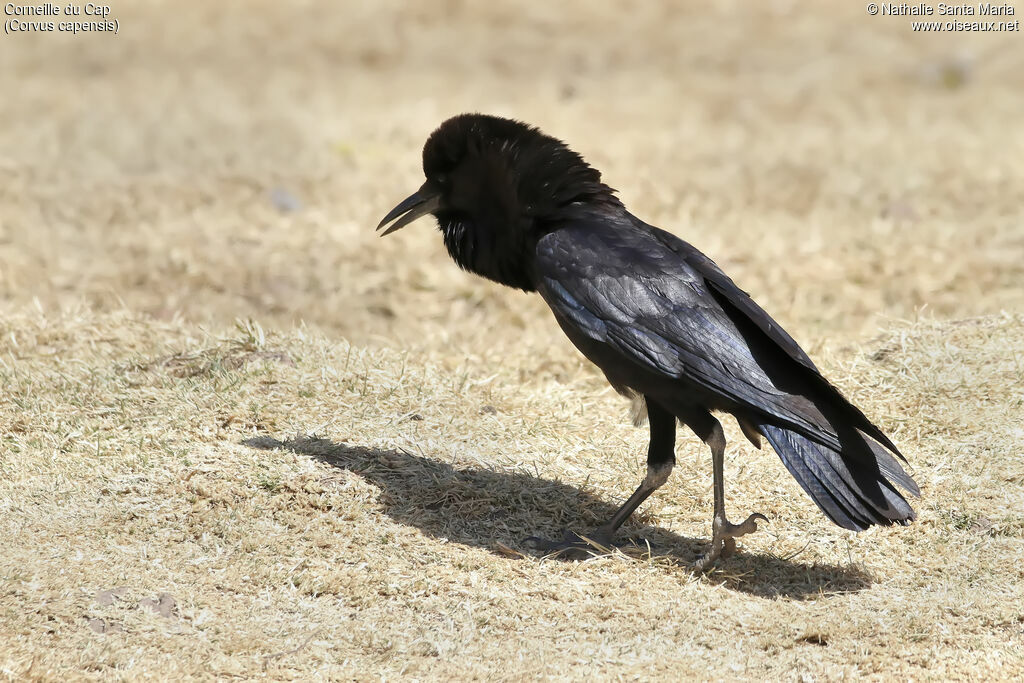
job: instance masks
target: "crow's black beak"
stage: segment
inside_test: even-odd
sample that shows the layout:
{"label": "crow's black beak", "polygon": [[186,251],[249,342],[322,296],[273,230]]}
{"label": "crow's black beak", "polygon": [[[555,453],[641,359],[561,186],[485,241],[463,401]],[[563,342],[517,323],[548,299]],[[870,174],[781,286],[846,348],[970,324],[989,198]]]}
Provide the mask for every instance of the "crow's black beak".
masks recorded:
{"label": "crow's black beak", "polygon": [[390,211],[379,224],[376,229],[379,230],[389,223],[397,218],[398,220],[384,231],[381,236],[387,235],[405,226],[424,215],[436,211],[440,206],[441,200],[438,194],[422,186],[418,191],[401,202]]}

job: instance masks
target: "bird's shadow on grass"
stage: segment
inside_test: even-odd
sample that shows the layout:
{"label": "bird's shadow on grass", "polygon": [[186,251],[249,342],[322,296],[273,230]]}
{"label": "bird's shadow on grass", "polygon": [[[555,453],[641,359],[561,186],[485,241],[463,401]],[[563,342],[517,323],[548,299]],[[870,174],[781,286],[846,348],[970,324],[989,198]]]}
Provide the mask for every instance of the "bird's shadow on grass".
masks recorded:
{"label": "bird's shadow on grass", "polygon": [[[418,528],[426,534],[505,555],[534,554],[524,541],[530,534],[559,539],[566,528],[585,533],[611,517],[617,506],[575,486],[525,473],[454,467],[447,463],[401,451],[384,451],[308,436],[281,441],[267,436],[243,440],[243,445],[264,450],[287,450],[357,474],[380,488],[385,513],[398,522]],[[854,566],[803,564],[775,556],[749,553],[742,551],[718,564],[719,570],[706,576],[706,580],[752,595],[798,599],[813,598],[823,594],[859,591],[871,585],[870,574]],[[694,573],[693,562],[706,547],[707,540],[682,536],[658,527],[635,528],[628,524],[619,532],[624,539],[642,537],[656,561],[666,561]],[[624,551],[638,557],[646,556],[646,550]]]}

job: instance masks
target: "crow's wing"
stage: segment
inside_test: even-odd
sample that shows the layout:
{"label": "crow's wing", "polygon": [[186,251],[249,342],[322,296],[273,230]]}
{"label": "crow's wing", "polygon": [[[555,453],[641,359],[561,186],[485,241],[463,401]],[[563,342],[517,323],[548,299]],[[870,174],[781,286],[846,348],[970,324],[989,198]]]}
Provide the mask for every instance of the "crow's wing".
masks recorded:
{"label": "crow's wing", "polygon": [[794,340],[705,256],[681,240],[627,216],[594,216],[571,223],[541,238],[537,247],[535,283],[569,337],[616,383],[666,401],[696,400],[708,408],[724,408],[757,425],[802,487],[834,523],[857,531],[873,524],[908,523],[915,515],[893,484],[919,495],[919,488],[894,457],[900,455],[889,439],[819,373]]}
{"label": "crow's wing", "polygon": [[737,286],[711,259],[691,245],[674,235],[656,227],[647,225],[653,236],[664,245],[680,256],[703,277],[710,289],[727,301],[759,328],[782,350],[794,360],[818,375],[818,369],[796,341],[764,310],[750,298],[749,294]]}
{"label": "crow's wing", "polygon": [[[709,288],[733,319],[738,314],[756,326],[781,350],[808,371],[804,376],[817,385],[818,390],[845,413],[854,426],[899,457],[904,458],[894,443],[855,406],[847,401],[838,390],[821,374],[808,356],[791,336],[743,290],[738,287],[712,260],[691,245],[672,234],[658,228],[644,224],[655,238],[680,256],[703,276]],[[885,459],[885,454],[878,455],[878,449],[874,449],[879,458]]]}
{"label": "crow's wing", "polygon": [[[732,405],[794,429],[829,447],[841,448],[836,431],[808,395],[816,388],[793,376],[804,372],[779,373],[779,352],[820,378],[813,364],[793,339],[706,257],[686,243],[642,223],[598,217],[575,222],[543,237],[538,244],[536,261],[538,289],[563,326],[568,325],[581,334],[613,351],[617,362],[636,364],[659,375],[697,385],[704,392],[720,399],[722,405]],[[601,367],[608,374],[623,375],[624,368]],[[751,333],[751,322],[764,334]],[[595,363],[608,365],[607,354]],[[808,392],[793,389],[806,383]]]}

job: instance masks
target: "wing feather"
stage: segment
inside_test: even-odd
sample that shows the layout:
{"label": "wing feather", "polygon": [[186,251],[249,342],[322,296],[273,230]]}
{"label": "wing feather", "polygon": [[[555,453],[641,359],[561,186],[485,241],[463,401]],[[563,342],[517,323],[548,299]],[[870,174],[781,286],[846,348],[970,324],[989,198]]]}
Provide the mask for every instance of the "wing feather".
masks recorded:
{"label": "wing feather", "polygon": [[[755,345],[764,341],[743,333],[734,318],[735,313],[723,305],[717,290],[742,292],[705,257],[699,269],[688,256],[701,253],[682,242],[692,254],[666,243],[667,239],[654,228],[638,229],[630,224],[610,229],[604,221],[571,224],[539,240],[536,261],[538,290],[557,316],[594,341],[602,343],[621,358],[665,377],[691,383],[727,404],[764,415],[830,447],[840,447],[838,436],[816,405],[800,393],[784,390],[755,355]],[[748,309],[756,313],[754,323],[791,358],[816,374],[814,366],[792,338],[744,294]]]}
{"label": "wing feather", "polygon": [[720,408],[733,413],[767,438],[793,476],[830,518],[842,527],[860,530],[872,524],[908,523],[915,515],[894,484],[918,495],[919,489],[894,456],[903,457],[889,439],[824,378],[796,342],[709,259],[683,240],[626,216],[630,219],[604,216],[567,225],[538,241],[535,284],[570,338],[618,387],[665,402],[696,401],[705,409]]}

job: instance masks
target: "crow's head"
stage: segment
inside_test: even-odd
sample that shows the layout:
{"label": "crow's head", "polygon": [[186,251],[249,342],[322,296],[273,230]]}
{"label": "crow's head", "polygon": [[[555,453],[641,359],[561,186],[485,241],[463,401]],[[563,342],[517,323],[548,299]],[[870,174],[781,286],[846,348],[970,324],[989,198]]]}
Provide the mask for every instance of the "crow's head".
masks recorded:
{"label": "crow's head", "polygon": [[533,290],[529,273],[529,252],[539,238],[567,218],[571,207],[594,201],[619,205],[611,189],[602,183],[600,174],[563,143],[522,122],[480,114],[464,114],[446,120],[427,140],[423,152],[424,183],[415,193],[396,206],[379,224],[378,229],[392,223],[382,234],[386,235],[429,213],[436,217],[449,253],[460,267],[510,286]]}

